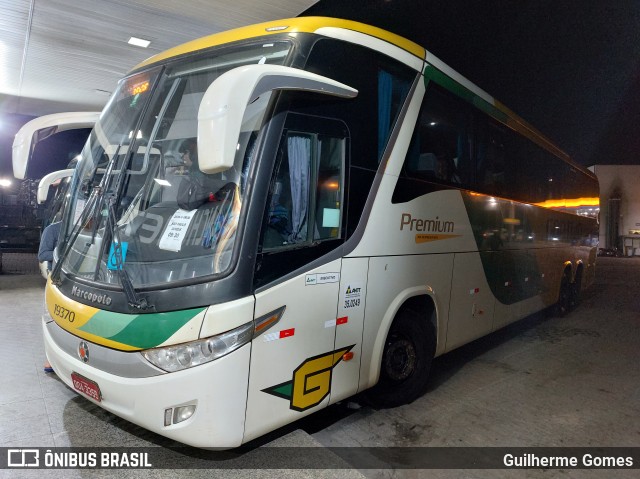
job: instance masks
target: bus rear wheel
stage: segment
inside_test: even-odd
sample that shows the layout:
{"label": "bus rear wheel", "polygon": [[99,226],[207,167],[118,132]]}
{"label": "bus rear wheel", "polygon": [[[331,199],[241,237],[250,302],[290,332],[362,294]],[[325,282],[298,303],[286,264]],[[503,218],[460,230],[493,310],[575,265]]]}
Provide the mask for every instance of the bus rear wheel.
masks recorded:
{"label": "bus rear wheel", "polygon": [[392,324],[385,343],[383,354],[379,381],[366,395],[368,402],[375,407],[394,407],[410,403],[422,395],[426,389],[430,369],[435,351],[435,336],[432,327],[416,313],[410,310],[405,310],[400,312]]}
{"label": "bus rear wheel", "polygon": [[572,303],[573,289],[567,274],[564,274],[561,281],[559,294],[559,298],[555,308],[557,316],[562,317],[566,316],[572,308]]}
{"label": "bus rear wheel", "polygon": [[570,309],[572,310],[576,308],[580,302],[581,297],[582,283],[582,269],[578,269],[575,279],[571,286],[570,303]]}

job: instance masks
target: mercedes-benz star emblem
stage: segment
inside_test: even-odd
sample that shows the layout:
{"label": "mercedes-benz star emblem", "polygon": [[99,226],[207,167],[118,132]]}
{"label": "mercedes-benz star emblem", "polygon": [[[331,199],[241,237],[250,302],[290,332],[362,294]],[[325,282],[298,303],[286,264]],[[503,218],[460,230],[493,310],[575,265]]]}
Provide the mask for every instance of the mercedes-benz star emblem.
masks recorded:
{"label": "mercedes-benz star emblem", "polygon": [[79,344],[78,349],[78,356],[84,363],[88,363],[89,359],[89,350],[88,345],[85,341],[81,341]]}

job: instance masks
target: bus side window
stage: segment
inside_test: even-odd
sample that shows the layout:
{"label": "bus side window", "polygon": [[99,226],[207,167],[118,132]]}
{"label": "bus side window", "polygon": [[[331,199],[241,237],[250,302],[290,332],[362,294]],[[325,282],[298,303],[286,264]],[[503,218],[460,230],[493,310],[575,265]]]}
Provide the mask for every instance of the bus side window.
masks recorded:
{"label": "bus side window", "polygon": [[263,230],[262,250],[266,250],[298,246],[342,237],[343,200],[345,151],[346,139],[324,134],[290,131],[283,136],[276,161],[275,171],[270,190],[268,209]]}
{"label": "bus side window", "polygon": [[292,212],[289,164],[288,149],[285,144],[282,144],[278,154],[278,159],[276,165],[276,174],[271,186],[270,197],[263,242],[263,249],[267,249],[276,248],[288,244],[292,232],[291,219]]}
{"label": "bus side window", "polygon": [[476,163],[477,167],[476,177],[478,190],[484,193],[500,196],[509,196],[506,190],[505,175],[506,152],[504,127],[495,122],[492,121],[488,122],[480,122],[478,130],[477,155]]}
{"label": "bus side window", "polygon": [[472,119],[470,111],[466,104],[435,84],[431,84],[427,91],[405,163],[404,170],[404,175],[410,178],[419,179],[456,186],[464,186],[470,184],[473,171],[471,163],[470,149],[472,125]]}
{"label": "bus side window", "polygon": [[319,135],[318,140],[318,155],[319,159],[317,167],[315,228],[313,236],[314,240],[332,239],[342,237],[341,228],[343,197],[343,168],[345,157],[345,140],[341,138],[336,138],[326,135]]}

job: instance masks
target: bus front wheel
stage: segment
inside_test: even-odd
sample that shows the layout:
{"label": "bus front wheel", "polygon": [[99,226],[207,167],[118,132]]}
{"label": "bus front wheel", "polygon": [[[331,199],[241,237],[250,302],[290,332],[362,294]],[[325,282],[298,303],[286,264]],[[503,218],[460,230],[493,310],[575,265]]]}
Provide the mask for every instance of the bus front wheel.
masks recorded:
{"label": "bus front wheel", "polygon": [[429,373],[435,351],[435,336],[432,327],[426,321],[413,311],[407,309],[400,312],[392,324],[385,343],[383,354],[379,381],[366,395],[369,402],[375,407],[395,407],[412,402],[425,392]]}

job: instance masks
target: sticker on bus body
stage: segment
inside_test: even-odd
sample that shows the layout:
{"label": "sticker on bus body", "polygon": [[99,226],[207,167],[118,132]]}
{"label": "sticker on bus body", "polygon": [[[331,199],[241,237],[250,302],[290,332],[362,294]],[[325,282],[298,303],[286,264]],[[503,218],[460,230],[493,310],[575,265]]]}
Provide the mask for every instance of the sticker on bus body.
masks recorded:
{"label": "sticker on bus body", "polygon": [[107,264],[107,269],[112,270],[117,270],[121,269],[125,262],[126,257],[128,248],[128,242],[120,242],[122,243],[112,242],[110,249]]}
{"label": "sticker on bus body", "polygon": [[361,283],[350,283],[349,285],[348,283],[344,292],[344,301],[343,305],[344,309],[357,308],[361,307],[363,303],[361,298],[363,289]]}
{"label": "sticker on bus body", "polygon": [[307,274],[305,278],[305,286],[329,283],[334,283],[339,282],[340,278],[340,272],[330,272],[328,273],[323,273]]}

